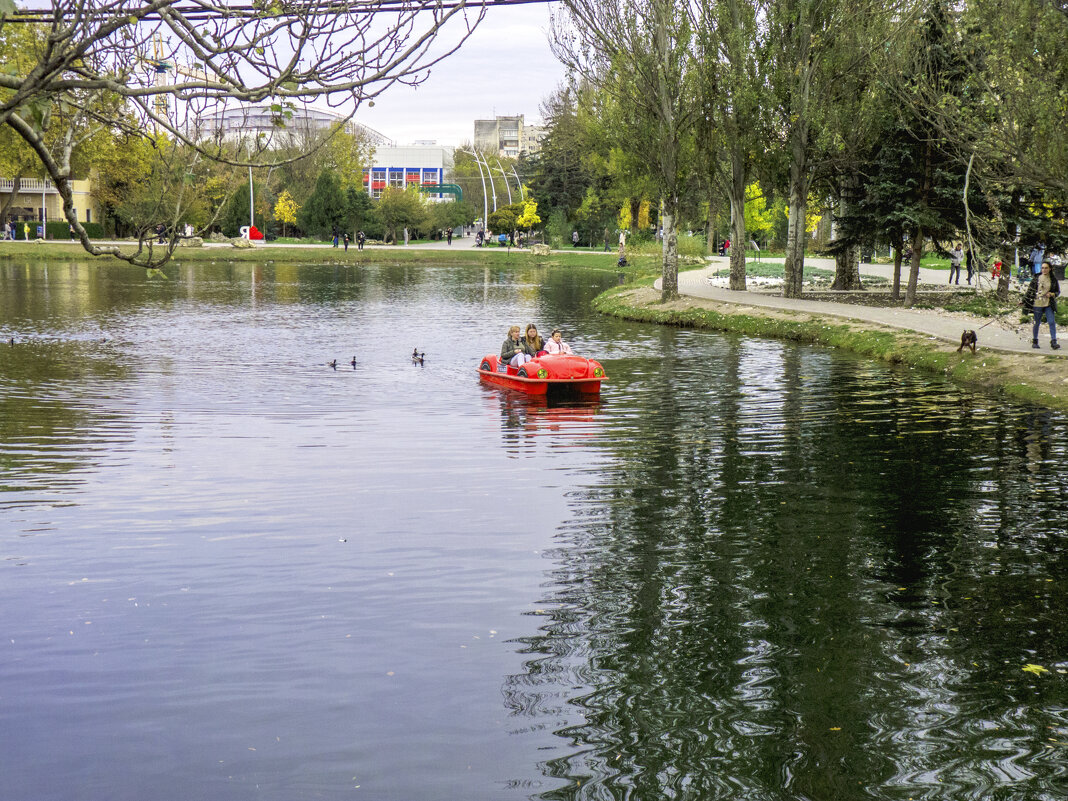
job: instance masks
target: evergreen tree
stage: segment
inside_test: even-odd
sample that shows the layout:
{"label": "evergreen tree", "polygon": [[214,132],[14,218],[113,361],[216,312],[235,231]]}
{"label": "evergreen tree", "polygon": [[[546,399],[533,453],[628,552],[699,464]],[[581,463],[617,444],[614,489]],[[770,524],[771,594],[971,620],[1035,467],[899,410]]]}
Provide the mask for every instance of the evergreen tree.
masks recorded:
{"label": "evergreen tree", "polygon": [[354,240],[357,231],[362,229],[366,232],[372,222],[375,215],[374,207],[368,194],[350,185],[345,191],[345,224],[348,230],[352,231]]}
{"label": "evergreen tree", "polygon": [[341,182],[337,174],[332,169],[324,169],[319,173],[314,191],[298,212],[298,223],[305,233],[325,238],[330,237],[335,230],[341,230],[346,226],[347,207],[346,196],[342,189]]}

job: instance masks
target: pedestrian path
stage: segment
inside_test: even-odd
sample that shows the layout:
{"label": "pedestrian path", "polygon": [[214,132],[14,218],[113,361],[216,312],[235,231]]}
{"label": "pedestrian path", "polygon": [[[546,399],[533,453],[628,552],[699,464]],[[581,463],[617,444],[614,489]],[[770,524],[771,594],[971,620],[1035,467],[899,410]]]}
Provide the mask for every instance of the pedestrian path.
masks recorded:
{"label": "pedestrian path", "polygon": [[[714,258],[708,267],[679,273],[679,291],[681,295],[743,306],[795,311],[872,323],[890,328],[913,331],[959,346],[963,330],[976,330],[979,347],[1006,352],[1063,356],[1068,355],[1068,348],[1053,352],[1049,347],[1048,332],[1044,327],[1040,334],[1041,350],[1031,348],[1031,322],[1019,323],[1020,315],[1014,312],[995,319],[977,317],[969,314],[932,309],[910,309],[870,306],[820,300],[785,298],[779,292],[759,291],[737,291],[710,285],[709,276],[729,265],[726,258]],[[945,286],[948,272],[921,268],[920,281],[926,290]],[[866,265],[861,266],[862,275],[889,277],[890,265]],[[833,259],[805,259],[806,267],[834,268]],[[657,280],[655,287],[661,289],[661,281]]]}

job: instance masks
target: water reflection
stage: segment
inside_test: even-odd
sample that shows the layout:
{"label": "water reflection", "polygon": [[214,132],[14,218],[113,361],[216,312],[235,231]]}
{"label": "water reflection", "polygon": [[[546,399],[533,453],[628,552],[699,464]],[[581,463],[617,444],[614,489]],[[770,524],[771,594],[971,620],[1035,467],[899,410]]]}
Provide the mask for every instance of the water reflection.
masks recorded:
{"label": "water reflection", "polygon": [[[625,401],[640,410],[603,445],[617,456],[605,479],[576,494],[574,519],[560,530],[541,635],[526,640],[527,670],[508,679],[504,691],[514,715],[555,731],[560,743],[542,769],[560,785],[542,798],[901,798],[1058,797],[1066,776],[1065,620],[1065,582],[1064,417],[978,402],[953,389],[815,351],[767,343],[710,338],[707,359],[658,364],[655,384]],[[1051,669],[1046,679],[1021,671],[1030,662]],[[1037,490],[1034,471],[1043,473],[1048,491]]]}
{"label": "water reflection", "polygon": [[[74,265],[0,265],[0,332],[28,343],[0,353],[0,601],[6,657],[0,661],[0,793],[19,799],[140,798],[150,785],[155,799],[343,797],[356,789],[380,798],[727,799],[1053,799],[1066,781],[1066,563],[1068,427],[1064,415],[1015,407],[903,371],[786,343],[622,323],[590,313],[585,301],[615,279],[613,273],[478,267],[223,264],[168,267],[167,278]],[[474,367],[512,322],[568,329],[577,351],[600,357],[612,377],[598,401],[559,404],[482,385]],[[425,365],[411,364],[412,347],[427,353]]]}
{"label": "water reflection", "polygon": [[585,399],[566,398],[558,399],[526,394],[484,385],[485,407],[490,410],[499,406],[501,421],[502,439],[506,446],[506,452],[513,455],[524,454],[524,446],[534,446],[536,439],[550,437],[554,446],[580,445],[581,439],[595,436],[601,428],[594,425],[602,407],[601,398]]}

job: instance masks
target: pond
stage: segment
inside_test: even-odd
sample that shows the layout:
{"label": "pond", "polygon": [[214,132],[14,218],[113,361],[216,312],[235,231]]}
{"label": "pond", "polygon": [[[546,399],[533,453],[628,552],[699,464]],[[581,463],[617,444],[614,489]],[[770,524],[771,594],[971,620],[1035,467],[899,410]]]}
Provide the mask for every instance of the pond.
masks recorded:
{"label": "pond", "polygon": [[[826,349],[623,322],[590,313],[587,301],[617,280],[614,273],[509,267],[217,265],[168,267],[166,279],[92,264],[0,264],[0,798],[21,800],[461,799],[1061,799],[1068,782],[1068,419]],[[601,359],[610,378],[597,402],[550,406],[480,384],[474,371],[482,354],[497,351],[509,324],[561,327],[577,352]]]}

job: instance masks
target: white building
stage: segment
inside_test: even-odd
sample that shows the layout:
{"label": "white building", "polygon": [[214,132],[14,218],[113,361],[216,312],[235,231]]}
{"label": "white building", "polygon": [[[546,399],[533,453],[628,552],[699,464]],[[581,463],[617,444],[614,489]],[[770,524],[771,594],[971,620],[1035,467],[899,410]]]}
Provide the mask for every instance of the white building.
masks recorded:
{"label": "white building", "polygon": [[[204,115],[197,123],[197,138],[217,138],[225,142],[233,143],[249,139],[260,142],[267,149],[290,147],[305,142],[310,134],[328,130],[345,120],[345,115],[333,111],[310,107],[294,109],[290,118],[267,107],[242,105],[222,108],[214,113]],[[392,146],[394,142],[379,132],[367,126],[350,119],[344,122],[344,130],[351,135],[363,137],[374,146]]]}
{"label": "white building", "polygon": [[[402,190],[412,186],[443,185],[446,173],[453,167],[453,148],[435,145],[414,145],[402,147],[375,147],[372,166],[364,171],[364,187],[371,197],[378,198],[387,186]],[[438,192],[429,195],[432,199],[441,200],[452,199],[447,193]]]}

